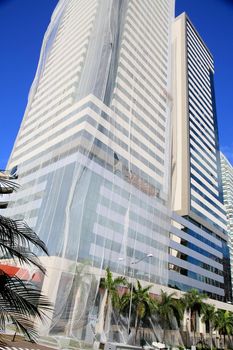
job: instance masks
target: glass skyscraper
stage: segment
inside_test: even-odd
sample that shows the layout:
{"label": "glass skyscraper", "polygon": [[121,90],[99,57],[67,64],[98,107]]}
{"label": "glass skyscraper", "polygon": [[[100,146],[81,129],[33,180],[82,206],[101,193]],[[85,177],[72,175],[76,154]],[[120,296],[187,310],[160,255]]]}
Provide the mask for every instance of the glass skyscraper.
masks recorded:
{"label": "glass skyscraper", "polygon": [[[176,21],[172,39],[172,24],[174,17],[174,0],[60,0],[54,12],[43,42],[37,73],[30,92],[27,108],[7,168],[17,167],[18,180],[21,187],[13,197],[6,214],[16,219],[25,219],[47,244],[51,257],[40,257],[47,269],[47,275],[40,286],[54,304],[54,311],[49,324],[44,325],[43,334],[55,334],[93,342],[98,329],[99,283],[107,266],[116,274],[122,274],[146,283],[153,283],[151,293],[158,294],[162,286],[170,291],[169,287],[185,291],[192,287],[208,293],[210,297],[223,301],[228,298],[226,282],[227,261],[225,225],[218,171],[219,167],[213,85],[213,66],[212,57],[186,17]],[[114,334],[106,330],[108,339],[114,339]],[[171,176],[173,193],[171,206]],[[175,52],[172,61],[172,44]]]}
{"label": "glass skyscraper", "polygon": [[223,153],[220,153],[221,163],[222,182],[224,203],[226,209],[227,221],[228,243],[229,248],[230,252],[231,272],[231,280],[233,280],[233,168],[231,164],[227,158]]}
{"label": "glass skyscraper", "polygon": [[[25,219],[46,243],[51,257],[42,259],[47,268],[47,276],[41,287],[56,305],[50,327],[51,333],[61,333],[87,339],[93,337],[91,327],[96,317],[94,301],[98,288],[98,283],[107,265],[114,272],[163,285],[168,285],[168,257],[170,214],[168,202],[170,194],[170,172],[171,52],[171,25],[174,13],[174,2],[170,0],[155,1],[61,0],[58,4],[44,38],[37,73],[31,89],[27,108],[7,167],[18,166],[18,178],[21,188],[14,196],[6,214],[16,219]],[[131,265],[133,261],[142,259],[137,265]],[[45,333],[49,327],[45,325]]]}
{"label": "glass skyscraper", "polygon": [[[213,76],[214,72],[213,57],[186,14],[182,14],[174,21],[173,42],[174,57],[173,68],[173,79],[174,83],[173,90],[174,105],[173,110],[173,134],[172,187],[173,191],[172,206],[175,213],[175,217],[180,216],[183,220],[175,220],[175,227],[183,232],[179,235],[172,229],[171,253],[176,259],[175,264],[170,264],[171,270],[171,285],[187,289],[190,284],[203,291],[213,298],[225,301],[231,300],[231,288],[229,258],[229,254],[227,246],[226,221],[226,214],[223,202],[221,178],[216,109]],[[184,286],[179,285],[179,280]]]}

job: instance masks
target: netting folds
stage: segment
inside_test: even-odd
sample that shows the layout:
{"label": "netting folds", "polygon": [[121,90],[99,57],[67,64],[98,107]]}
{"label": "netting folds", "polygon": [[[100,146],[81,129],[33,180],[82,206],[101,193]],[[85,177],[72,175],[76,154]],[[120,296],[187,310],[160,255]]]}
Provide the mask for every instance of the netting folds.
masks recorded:
{"label": "netting folds", "polygon": [[[9,210],[9,215],[26,219],[48,246],[50,257],[41,257],[47,268],[47,275],[41,287],[54,303],[53,317],[41,330],[42,334],[56,335],[61,341],[72,338],[91,343],[110,340],[125,342],[131,341],[128,332],[128,317],[113,310],[105,290],[100,287],[100,280],[108,266],[115,275],[126,275],[132,281],[140,280],[144,283],[168,284],[168,251],[170,218],[168,209],[170,162],[170,103],[168,99],[170,59],[169,41],[170,37],[169,22],[173,12],[166,1],[106,0],[66,0],[59,3],[45,37],[39,65],[26,112],[9,165],[18,164],[21,188],[16,194]],[[167,25],[162,24],[161,10]]]}

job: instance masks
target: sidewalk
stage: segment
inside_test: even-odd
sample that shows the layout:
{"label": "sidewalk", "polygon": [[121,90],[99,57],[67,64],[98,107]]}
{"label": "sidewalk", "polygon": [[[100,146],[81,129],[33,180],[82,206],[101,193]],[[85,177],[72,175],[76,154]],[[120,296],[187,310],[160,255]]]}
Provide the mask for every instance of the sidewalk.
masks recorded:
{"label": "sidewalk", "polygon": [[29,342],[21,340],[18,340],[14,342],[10,341],[6,341],[6,345],[0,345],[0,350],[54,350],[52,349],[56,350],[56,348],[49,347],[41,345],[34,343]]}

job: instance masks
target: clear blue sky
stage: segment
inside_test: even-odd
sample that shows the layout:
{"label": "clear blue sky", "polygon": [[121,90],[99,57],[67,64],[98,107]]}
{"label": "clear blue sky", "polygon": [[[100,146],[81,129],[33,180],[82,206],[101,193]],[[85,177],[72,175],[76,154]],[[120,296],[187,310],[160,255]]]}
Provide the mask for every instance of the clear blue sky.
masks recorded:
{"label": "clear blue sky", "polygon": [[0,97],[0,118],[1,122],[0,143],[0,169],[4,168],[6,164],[12,148],[23,116],[27,101],[28,93],[36,71],[41,46],[43,37],[48,25],[52,13],[58,1],[56,0],[0,0]]}
{"label": "clear blue sky", "polygon": [[[58,0],[0,0],[0,113],[1,121],[0,154],[0,168],[4,168],[10,153],[21,122],[26,105],[28,93],[36,71],[42,39],[50,19],[51,14]],[[233,0],[176,0],[176,14],[186,11],[198,31],[206,43],[215,58],[215,81],[220,144],[223,151],[233,163],[232,117],[233,105]]]}

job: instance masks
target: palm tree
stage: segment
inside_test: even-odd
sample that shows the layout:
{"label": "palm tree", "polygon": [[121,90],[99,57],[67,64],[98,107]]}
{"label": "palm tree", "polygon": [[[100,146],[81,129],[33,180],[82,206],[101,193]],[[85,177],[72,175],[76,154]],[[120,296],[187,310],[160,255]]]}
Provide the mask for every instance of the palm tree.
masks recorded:
{"label": "palm tree", "polygon": [[46,273],[37,256],[30,249],[30,245],[33,245],[40,249],[45,253],[48,253],[45,245],[32,230],[28,227],[26,223],[19,221],[15,221],[0,215],[0,252],[2,259],[2,266],[0,269],[0,327],[2,331],[4,331],[7,323],[11,322],[15,324],[17,331],[27,335],[30,338],[34,340],[36,336],[34,325],[35,318],[44,319],[45,314],[44,311],[52,309],[49,302],[34,285],[34,284],[29,281],[23,281],[15,276],[11,276],[4,272],[4,259],[9,259],[21,265],[24,264],[28,264],[36,266],[42,273]]}
{"label": "palm tree", "polygon": [[168,294],[162,290],[161,289],[160,299],[158,303],[158,307],[157,312],[161,321],[163,330],[163,337],[162,341],[165,342],[166,327],[167,327],[171,328],[174,321],[175,319],[177,322],[178,327],[180,327],[180,323],[183,318],[184,310],[184,308],[179,300],[174,298],[176,295],[176,293]]}
{"label": "palm tree", "polygon": [[199,316],[200,317],[203,312],[203,304],[204,306],[203,300],[207,298],[208,297],[204,294],[200,293],[197,289],[192,289],[187,292],[183,296],[182,300],[186,308],[186,309],[190,315],[191,323],[191,331],[193,331],[194,337],[194,346],[196,343],[196,330],[197,316]]}
{"label": "palm tree", "polygon": [[[47,249],[43,241],[40,240],[36,233],[31,230],[26,223],[18,220],[13,220],[0,215],[0,255],[1,259],[0,276],[0,328],[3,333],[6,329],[6,325],[10,323],[14,324],[17,332],[21,332],[31,340],[35,340],[37,334],[35,330],[35,323],[36,319],[44,320],[45,312],[51,309],[51,305],[47,299],[35,285],[29,281],[23,281],[14,275],[12,276],[5,272],[5,259],[9,259],[19,265],[31,265],[35,266],[44,274],[45,270],[35,253],[31,252],[31,246],[36,247],[44,253],[48,255]],[[9,193],[16,189],[17,185],[10,181],[9,177],[0,175],[0,193]]]}
{"label": "palm tree", "polygon": [[0,253],[1,259],[12,259],[13,261],[17,261],[21,264],[31,264],[35,266],[39,269],[45,274],[45,270],[36,254],[32,252],[30,244],[41,250],[48,255],[48,252],[46,246],[43,241],[41,241],[34,231],[24,222],[19,220],[13,220],[9,218],[4,217],[0,215]]}
{"label": "palm tree", "polygon": [[224,345],[224,349],[226,345],[226,335],[229,337],[233,332],[233,315],[231,312],[224,310],[220,309],[216,312],[215,325],[215,329],[218,330],[220,337],[220,341],[223,334]]}
{"label": "palm tree", "polygon": [[105,291],[105,293],[102,300],[102,304],[100,308],[100,312],[99,321],[96,330],[98,333],[102,333],[102,331],[106,329],[106,325],[107,317],[108,313],[110,312],[112,307],[117,309],[118,305],[118,289],[117,291],[118,286],[123,285],[127,285],[128,283],[125,277],[121,276],[114,278],[112,272],[111,272],[109,267],[108,266],[106,270],[106,274],[105,278],[102,278],[100,282],[100,288],[103,288]]}
{"label": "palm tree", "polygon": [[212,350],[213,346],[213,333],[212,335],[214,324],[215,324],[216,316],[216,310],[214,306],[209,304],[204,304],[203,307],[202,312],[203,310],[202,321],[203,322],[207,324],[207,323],[209,324],[209,328],[210,342],[211,350]]}
{"label": "palm tree", "polygon": [[131,299],[132,307],[132,319],[134,319],[135,339],[135,344],[136,342],[139,327],[140,326],[142,322],[146,322],[152,315],[153,313],[157,308],[157,304],[156,300],[151,297],[149,293],[150,288],[151,289],[152,285],[146,286],[148,287],[143,288],[140,282],[137,279],[137,287],[133,286],[132,293],[128,293],[124,295],[124,299],[125,307],[124,312],[129,310],[130,301]]}

